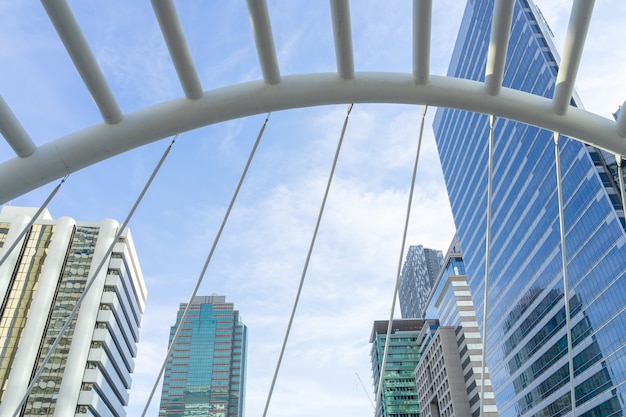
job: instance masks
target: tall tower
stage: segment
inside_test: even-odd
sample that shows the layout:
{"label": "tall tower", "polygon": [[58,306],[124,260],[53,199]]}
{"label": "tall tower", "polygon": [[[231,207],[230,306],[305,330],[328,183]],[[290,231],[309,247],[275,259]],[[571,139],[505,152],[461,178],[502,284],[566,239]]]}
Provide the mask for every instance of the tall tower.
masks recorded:
{"label": "tall tower", "polygon": [[[78,222],[64,216],[54,221],[47,210],[34,223],[0,267],[0,415],[12,415],[25,395],[31,378],[40,367],[51,346],[85,288],[115,238],[119,225],[114,220],[105,220],[99,223]],[[23,406],[21,415],[72,416],[102,415],[124,416],[127,403],[139,332],[146,296],[146,289],[130,232],[126,230],[114,246],[84,299],[77,314],[69,326]],[[14,243],[37,210],[5,206],[0,213],[0,258]]]}
{"label": "tall tower", "polygon": [[374,385],[377,393],[378,386],[382,383],[381,396],[376,412],[375,417],[420,417],[420,409],[414,372],[419,360],[419,348],[416,342],[425,321],[418,319],[403,319],[401,320],[393,320],[388,353],[384,371],[382,375],[382,382],[380,376],[389,321],[375,321],[372,330],[370,340],[372,344],[371,353],[371,359]]}
{"label": "tall tower", "polygon": [[409,247],[401,273],[398,293],[402,318],[422,318],[423,309],[431,291],[433,284],[439,273],[443,259],[442,251],[425,248],[421,245]]}
{"label": "tall tower", "polygon": [[[487,337],[486,355],[500,415],[558,416],[572,412],[563,281],[553,133],[504,119],[496,119],[494,130],[494,156],[488,311],[486,327],[483,310],[489,121],[487,116],[450,109],[438,109],[434,123],[436,140],[480,329]],[[623,415],[626,384],[626,314],[622,294],[626,294],[626,236],[623,220],[623,208],[601,152],[569,138],[560,138],[567,267],[571,312],[576,416]],[[530,0],[515,0],[503,85],[546,97],[553,97],[559,60],[541,15]],[[468,0],[448,74],[455,77],[484,80],[494,2],[490,0]],[[580,105],[579,99],[574,95],[570,103]]]}
{"label": "tall tower", "polygon": [[[420,361],[416,369],[416,380],[418,384],[419,401],[422,406],[422,417],[433,417],[444,416],[457,417],[469,415],[475,416],[481,414],[481,404],[483,417],[497,417],[498,413],[496,408],[488,369],[484,369],[486,377],[483,387],[482,376],[482,342],[471,297],[462,256],[458,241],[455,235],[444,260],[443,267],[434,285],[425,309],[425,315],[428,325],[424,325],[417,342],[420,346]],[[485,394],[482,403],[480,393],[484,389]],[[436,325],[429,324],[434,318]]]}
{"label": "tall tower", "polygon": [[[188,314],[166,365],[159,416],[191,416],[242,417],[244,413],[247,328],[240,320],[239,311],[235,310],[233,303],[226,302],[224,295],[196,296],[192,302]],[[186,308],[188,303],[182,303],[175,323],[170,332],[170,344]]]}

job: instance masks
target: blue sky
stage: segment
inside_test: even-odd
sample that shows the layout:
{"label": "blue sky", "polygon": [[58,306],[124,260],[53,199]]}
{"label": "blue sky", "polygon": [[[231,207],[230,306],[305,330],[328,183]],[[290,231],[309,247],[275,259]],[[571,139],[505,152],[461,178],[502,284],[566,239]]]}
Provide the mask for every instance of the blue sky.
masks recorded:
{"label": "blue sky", "polygon": [[[360,104],[353,109],[292,332],[269,410],[270,416],[361,416],[373,412],[355,374],[359,374],[370,392],[371,379],[368,342],[373,320],[389,318],[421,110],[415,106]],[[274,112],[199,293],[221,293],[240,310],[250,334],[247,382],[247,416],[261,415],[347,107],[340,105]],[[167,348],[167,336],[179,305],[189,297],[263,120],[263,114],[182,133],[130,225],[149,292],[128,414],[139,415]],[[0,1],[0,92],[37,145],[100,122],[100,116],[39,2]],[[70,1],[73,11],[124,114],[183,95],[149,2],[110,1]],[[244,1],[207,2],[187,0],[176,3],[204,91],[262,78]],[[170,139],[165,139],[72,174],[49,208],[54,217],[69,216],[79,220],[124,219]],[[608,117],[626,97],[625,3],[620,0],[598,1],[576,87],[587,109]],[[281,74],[336,71],[328,2],[269,1],[269,8]],[[411,72],[411,2],[358,1],[351,4],[355,71]],[[430,128],[434,109],[429,110],[407,242],[446,251],[455,230]],[[459,0],[434,0],[431,73],[445,75],[464,5]],[[562,47],[569,15],[570,1],[537,0],[554,33],[557,47]],[[11,201],[13,205],[38,206],[50,192],[53,183]],[[0,163],[14,156],[3,140],[0,144]],[[155,416],[160,390],[151,407]]]}

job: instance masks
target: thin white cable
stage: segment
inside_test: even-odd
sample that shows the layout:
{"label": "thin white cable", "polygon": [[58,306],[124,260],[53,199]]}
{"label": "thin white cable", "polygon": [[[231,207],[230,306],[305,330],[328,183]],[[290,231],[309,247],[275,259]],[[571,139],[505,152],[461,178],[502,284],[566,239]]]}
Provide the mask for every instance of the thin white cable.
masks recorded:
{"label": "thin white cable", "polygon": [[2,252],[2,256],[0,259],[0,267],[5,262],[8,257],[19,243],[24,236],[30,229],[34,223],[39,217],[44,210],[52,199],[56,194],[69,175],[68,174],[61,180],[59,184],[55,187],[47,198],[25,227],[23,229],[13,243],[7,248]]}
{"label": "thin white cable", "polygon": [[282,360],[297,307],[306,274],[314,246],[330,188],[336,167],[348,122],[349,116],[354,104],[349,104],[337,148],[335,154],[328,180],[322,202],[319,212],[302,273],[294,302],[277,362],[264,409],[263,417],[266,417]]}
{"label": "thin white cable", "polygon": [[181,330],[186,319],[192,303],[199,289],[225,226],[248,171],[261,139],[270,116],[271,112],[267,115],[257,137],[245,166],[220,226],[214,240],[192,293],[171,341],[163,362],[141,415],[143,417],[145,416],[152,400],[165,369],[168,359],[172,352]]}
{"label": "thin white cable", "polygon": [[484,288],[483,311],[483,333],[481,363],[480,415],[484,417],[485,397],[486,363],[487,328],[488,316],[488,301],[490,265],[491,218],[492,212],[492,187],[493,165],[494,130],[495,118],[493,115],[489,115],[489,121],[490,127],[488,149],[488,174],[487,197],[486,229],[485,242],[485,267]]}
{"label": "thin white cable", "polygon": [[377,391],[376,396],[376,406],[373,413],[376,415],[377,411],[381,406],[382,388],[383,384],[384,372],[386,365],[391,336],[391,332],[393,327],[393,320],[400,279],[402,263],[404,256],[404,252],[406,243],[406,239],[410,217],[413,195],[422,140],[426,114],[428,106],[424,104],[423,109],[415,160],[413,169],[408,201],[402,240],[400,254],[397,269],[394,292],[393,293],[390,317],[388,324],[381,366],[379,374]]}
{"label": "thin white cable", "polygon": [[626,216],[626,198],[625,193],[626,193],[624,185],[624,177],[622,160],[622,156],[620,155],[615,155],[616,159],[618,168],[618,177],[619,183],[620,193],[622,204],[622,208],[625,218]]}
{"label": "thin white cable", "polygon": [[573,356],[573,346],[571,330],[570,305],[569,298],[569,289],[567,269],[567,261],[565,241],[564,210],[560,159],[559,144],[560,133],[554,131],[555,154],[558,203],[559,215],[562,267],[564,294],[566,325],[566,330],[568,349],[568,359],[570,382],[570,396],[572,417],[576,416],[574,369]]}
{"label": "thin white cable", "polygon": [[90,276],[87,280],[85,287],[82,293],[53,343],[43,361],[33,377],[26,391],[12,417],[17,416],[22,408],[40,376],[43,372],[46,365],[60,342],[63,335],[71,323],[93,283],[106,262],[108,261],[115,245],[125,230],[126,227],[162,165],[170,151],[178,136],[178,133],[172,141],[162,156],[124,221],[118,229],[118,231],[93,273],[90,270]]}

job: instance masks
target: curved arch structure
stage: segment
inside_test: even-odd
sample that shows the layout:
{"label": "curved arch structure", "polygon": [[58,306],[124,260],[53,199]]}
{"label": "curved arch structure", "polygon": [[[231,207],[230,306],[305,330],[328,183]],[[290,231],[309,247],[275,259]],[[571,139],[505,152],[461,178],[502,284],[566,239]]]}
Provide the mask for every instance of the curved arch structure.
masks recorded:
{"label": "curved arch structure", "polygon": [[248,7],[263,79],[210,91],[202,91],[172,0],[153,0],[153,7],[186,97],[142,109],[132,113],[122,114],[66,2],[43,0],[46,11],[103,117],[103,123],[63,136],[37,148],[0,96],[0,131],[17,155],[0,164],[0,203],[95,163],[174,134],[224,121],[272,111],[303,107],[345,103],[403,103],[455,108],[499,116],[559,132],[619,155],[626,155],[626,111],[616,122],[581,109],[568,106],[589,23],[593,1],[578,0],[574,3],[554,97],[550,99],[501,87],[511,21],[512,0],[496,0],[490,50],[485,71],[486,83],[429,74],[431,0],[414,0],[413,31],[413,73],[371,73],[354,71],[348,0],[331,0],[337,72],[303,74],[280,77],[266,1],[248,0]]}

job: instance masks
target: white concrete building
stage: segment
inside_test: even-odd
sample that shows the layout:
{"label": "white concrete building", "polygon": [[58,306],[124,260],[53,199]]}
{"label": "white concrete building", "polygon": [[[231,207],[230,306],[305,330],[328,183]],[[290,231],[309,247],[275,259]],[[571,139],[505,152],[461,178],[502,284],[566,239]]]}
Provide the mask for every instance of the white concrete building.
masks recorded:
{"label": "white concrete building", "polygon": [[[29,208],[5,207],[0,212],[0,260],[4,259],[0,268],[0,415],[13,415],[25,394],[31,378],[36,373],[91,277],[106,254],[119,228],[117,221],[108,219],[101,222],[78,222],[65,216],[54,221],[46,209],[23,237],[18,237],[37,210]],[[76,416],[98,415],[105,416],[124,416],[136,353],[140,327],[147,292],[130,231],[126,230],[116,243],[85,297],[77,314],[66,331],[23,406],[23,415]],[[5,254],[18,238],[18,244],[4,260]]]}

